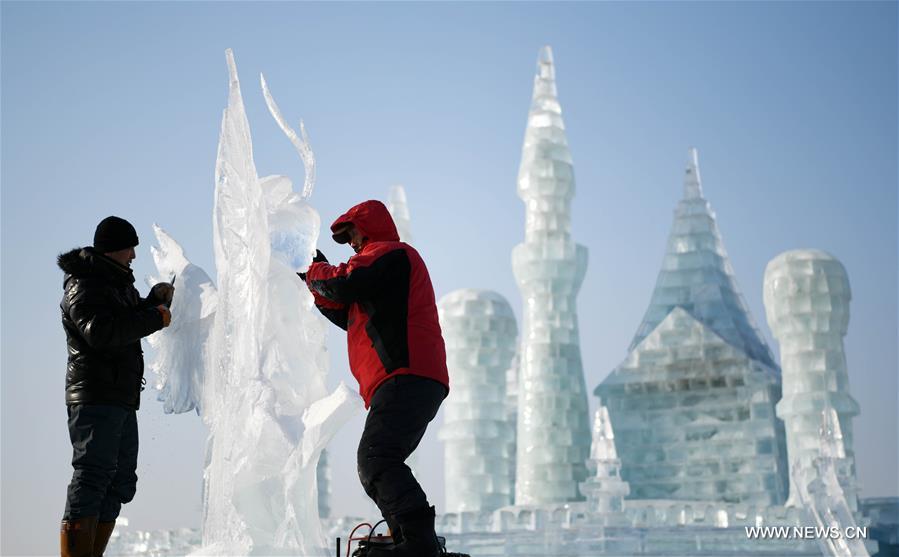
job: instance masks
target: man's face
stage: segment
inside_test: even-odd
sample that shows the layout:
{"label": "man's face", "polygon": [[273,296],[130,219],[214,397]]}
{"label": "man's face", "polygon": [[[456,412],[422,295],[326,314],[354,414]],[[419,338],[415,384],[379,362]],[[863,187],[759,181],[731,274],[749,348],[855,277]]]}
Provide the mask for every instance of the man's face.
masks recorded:
{"label": "man's face", "polygon": [[349,244],[356,253],[360,252],[368,240],[351,222],[346,228],[346,232],[349,236]]}
{"label": "man's face", "polygon": [[104,255],[124,266],[130,268],[131,261],[136,258],[136,253],[134,247],[125,248],[125,249],[104,253]]}

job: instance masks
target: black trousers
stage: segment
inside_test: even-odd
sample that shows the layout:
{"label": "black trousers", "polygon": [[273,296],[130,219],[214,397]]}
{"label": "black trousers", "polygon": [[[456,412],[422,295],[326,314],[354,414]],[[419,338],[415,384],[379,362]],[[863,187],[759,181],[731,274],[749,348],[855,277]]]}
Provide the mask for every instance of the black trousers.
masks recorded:
{"label": "black trousers", "polygon": [[418,445],[448,392],[446,387],[437,381],[413,375],[400,375],[391,378],[380,385],[371,400],[370,408],[357,452],[358,472],[363,488],[385,517],[420,509],[428,506],[427,497],[405,462]]}
{"label": "black trousers", "polygon": [[111,405],[70,405],[68,409],[68,427],[73,450],[72,464],[74,471],[68,490],[63,520],[72,520],[83,517],[98,516],[101,522],[113,521],[118,517],[122,504],[130,502],[135,495],[137,479],[138,431],[135,411],[123,407]]}

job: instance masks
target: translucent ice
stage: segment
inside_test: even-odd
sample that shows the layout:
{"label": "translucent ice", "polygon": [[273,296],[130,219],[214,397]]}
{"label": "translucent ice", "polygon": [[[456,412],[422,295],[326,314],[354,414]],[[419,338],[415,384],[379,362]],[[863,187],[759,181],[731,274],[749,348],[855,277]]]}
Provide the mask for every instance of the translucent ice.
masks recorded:
{"label": "translucent ice", "polygon": [[159,275],[151,279],[152,283],[175,280],[176,289],[171,307],[172,314],[178,317],[169,326],[147,339],[156,350],[155,356],[149,367],[157,376],[158,399],[162,402],[165,413],[182,413],[195,409],[200,414],[204,370],[207,363],[205,347],[218,301],[217,291],[211,279],[204,270],[188,261],[180,245],[159,226],[154,225],[154,232],[159,245],[150,248]]}
{"label": "translucent ice", "polygon": [[625,360],[607,376],[594,392],[605,402],[615,428],[618,453],[622,462],[622,477],[629,482],[632,499],[699,499],[760,504],[779,504],[785,499],[788,476],[783,424],[774,415],[774,405],[780,397],[780,377],[767,346],[759,334],[740,294],[708,200],[703,197],[696,150],[691,148],[684,178],[684,196],[678,205],[668,241],[668,248],[649,306]]}
{"label": "translucent ice", "polygon": [[[439,438],[444,441],[445,459],[446,509],[450,512],[489,511],[512,504],[514,494],[509,461],[514,459],[514,432],[505,412],[507,371],[514,356],[517,327],[514,315],[507,301],[499,294],[485,290],[463,289],[446,294],[438,303],[440,323],[446,343],[448,370],[453,379],[453,388],[444,405],[444,422]],[[471,411],[490,408],[494,413]]]}
{"label": "translucent ice", "polygon": [[[854,475],[854,460],[851,419],[859,413],[859,406],[850,394],[843,339],[848,327],[851,294],[848,277],[842,264],[831,255],[817,250],[795,250],[781,254],[769,262],[765,270],[764,299],[769,326],[780,344],[783,375],[783,397],[777,404],[777,416],[784,420],[791,467],[814,468],[814,463],[828,448],[821,445],[818,433],[822,410],[833,408],[839,419],[840,442],[847,467],[839,477],[848,503],[854,512],[857,507],[857,487]],[[788,506],[798,504],[797,486],[791,481]],[[804,472],[791,470],[791,479],[804,476]]]}
{"label": "translucent ice", "polygon": [[589,453],[590,437],[588,406],[580,352],[575,301],[587,268],[587,249],[573,241],[570,232],[570,206],[575,188],[572,165],[556,90],[552,53],[548,45],[540,51],[518,178],[518,193],[526,207],[525,241],[514,248],[512,256],[513,270],[524,301],[524,310],[518,380],[517,452],[515,482],[515,504],[557,503],[582,499],[577,486],[587,478],[586,462]]}
{"label": "translucent ice", "polygon": [[407,243],[412,243],[411,223],[411,219],[404,188],[400,185],[395,185],[390,188],[387,206],[395,223],[401,241]]}
{"label": "translucent ice", "polygon": [[587,510],[591,513],[593,520],[604,525],[621,525],[625,524],[624,507],[624,499],[629,493],[629,485],[619,477],[621,462],[617,457],[612,426],[606,406],[600,405],[595,413],[590,458],[587,465],[591,475],[579,488],[587,500]]}
{"label": "translucent ice", "polygon": [[[845,446],[836,409],[830,406],[826,406],[820,413],[819,431],[817,438],[811,438],[820,449],[819,456],[812,458],[809,466],[796,462],[791,466],[791,479],[799,502],[812,520],[815,526],[821,529],[835,529],[840,533],[853,532],[858,527],[855,501],[847,500],[847,495],[841,484],[851,462],[846,461]],[[869,552],[864,541],[853,536],[841,535],[839,536],[819,536],[817,540],[824,555],[836,557],[867,557]]]}
{"label": "translucent ice", "polygon": [[203,555],[328,555],[319,519],[317,467],[322,450],[338,427],[362,406],[359,398],[342,385],[328,398],[325,383],[328,359],[324,347],[325,327],[313,306],[311,296],[295,273],[308,265],[317,240],[319,217],[306,200],[312,189],[310,161],[314,160],[303,131],[301,142],[285,123],[265,86],[270,111],[296,146],[308,168],[304,195],[295,194],[287,177],[258,178],[253,159],[252,144],[233,56],[229,49],[230,92],[228,106],[224,113],[217,157],[213,220],[217,291],[203,272],[192,268],[175,242],[157,229],[160,245],[155,254],[161,280],[178,273],[172,330],[183,318],[184,339],[171,333],[154,339],[161,359],[153,363],[163,374],[163,396],[172,412],[198,406],[209,431],[204,478]]}

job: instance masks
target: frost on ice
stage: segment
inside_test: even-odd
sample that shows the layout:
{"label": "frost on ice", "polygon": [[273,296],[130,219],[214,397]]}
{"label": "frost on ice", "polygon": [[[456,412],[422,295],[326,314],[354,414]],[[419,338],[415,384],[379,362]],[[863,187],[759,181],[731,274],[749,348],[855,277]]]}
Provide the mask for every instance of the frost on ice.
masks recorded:
{"label": "frost on ice", "polygon": [[302,125],[300,137],[286,124],[263,79],[263,90],[270,111],[298,150],[307,172],[302,195],[294,193],[290,179],[282,176],[257,177],[251,139],[233,54],[226,52],[230,75],[229,102],[223,116],[216,166],[213,223],[217,289],[204,271],[189,262],[177,242],[157,227],[158,247],[153,251],[160,281],[177,275],[171,327],[152,338],[158,354],[151,367],[161,376],[160,397],[168,413],[197,409],[209,429],[204,476],[203,545],[198,555],[329,554],[320,523],[315,475],[320,454],[337,429],[362,407],[359,397],[342,384],[329,396],[326,387],[325,326],[314,309],[311,296],[295,273],[307,267],[315,248],[321,219],[307,201],[314,185],[314,158]]}

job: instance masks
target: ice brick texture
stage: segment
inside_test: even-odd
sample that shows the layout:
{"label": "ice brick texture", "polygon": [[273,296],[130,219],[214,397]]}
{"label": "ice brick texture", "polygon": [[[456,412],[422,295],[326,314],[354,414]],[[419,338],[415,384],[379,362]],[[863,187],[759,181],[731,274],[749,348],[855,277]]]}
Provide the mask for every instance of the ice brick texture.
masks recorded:
{"label": "ice brick texture", "polygon": [[526,208],[525,241],[514,248],[512,255],[513,271],[523,299],[523,325],[519,359],[516,482],[515,504],[538,504],[582,500],[577,486],[587,478],[586,462],[590,447],[589,412],[580,351],[576,300],[587,266],[587,248],[572,241],[570,226],[570,207],[575,191],[573,168],[556,90],[552,52],[548,46],[540,50],[518,177],[518,193]]}
{"label": "ice brick texture", "polygon": [[784,421],[790,465],[801,470],[791,470],[789,505],[799,504],[797,488],[792,478],[806,476],[801,469],[814,467],[814,459],[822,456],[821,427],[822,411],[833,408],[838,416],[843,457],[838,475],[847,499],[853,511],[857,509],[857,488],[852,438],[852,418],[859,414],[859,405],[850,394],[843,338],[847,332],[851,294],[848,276],[842,264],[831,255],[818,250],[793,250],[779,255],[766,266],[764,285],[764,300],[768,324],[779,343],[783,376],[783,397],[777,405],[777,415]]}
{"label": "ice brick texture", "polygon": [[440,322],[447,348],[447,362],[452,388],[443,408],[444,420],[439,436],[444,443],[446,508],[448,512],[490,511],[513,503],[514,488],[508,464],[514,457],[514,428],[507,420],[506,406],[507,396],[507,372],[515,354],[517,333],[517,324],[510,305],[500,294],[484,290],[465,289],[448,293],[438,303]]}
{"label": "ice brick texture", "polygon": [[624,499],[629,493],[629,485],[620,478],[621,462],[618,458],[614,442],[614,434],[607,408],[601,404],[594,415],[591,450],[588,465],[590,476],[580,487],[582,493],[586,498],[587,508],[593,522],[607,526],[627,524],[624,513]]}
{"label": "ice brick texture", "polygon": [[684,179],[684,196],[677,207],[664,260],[648,309],[626,358],[594,391],[607,406],[616,434],[616,444],[622,463],[622,478],[629,482],[633,499],[692,499],[777,505],[785,500],[788,478],[783,424],[775,417],[774,406],[781,396],[780,375],[770,351],[754,325],[739,290],[708,201],[703,197],[696,151],[691,149]]}

